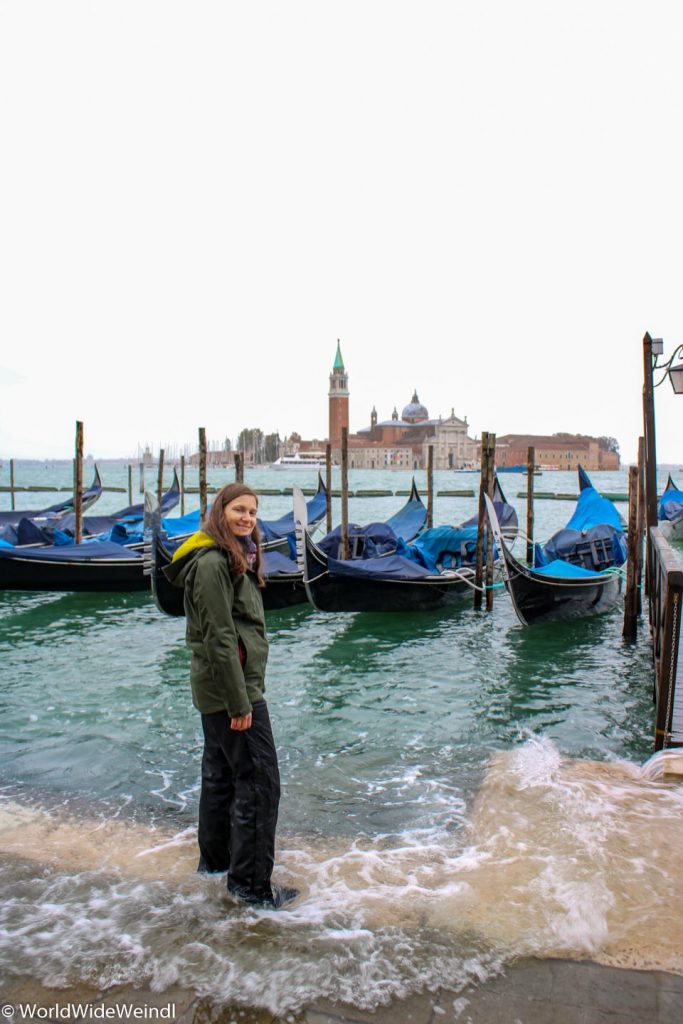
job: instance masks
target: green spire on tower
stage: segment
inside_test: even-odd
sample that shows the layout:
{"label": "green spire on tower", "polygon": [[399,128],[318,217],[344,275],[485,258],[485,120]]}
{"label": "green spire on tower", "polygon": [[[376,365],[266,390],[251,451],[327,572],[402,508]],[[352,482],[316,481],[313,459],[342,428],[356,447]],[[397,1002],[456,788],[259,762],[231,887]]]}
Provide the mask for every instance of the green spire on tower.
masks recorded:
{"label": "green spire on tower", "polygon": [[340,348],[340,342],[338,338],[337,350],[335,360],[333,366],[333,370],[344,370],[344,366]]}

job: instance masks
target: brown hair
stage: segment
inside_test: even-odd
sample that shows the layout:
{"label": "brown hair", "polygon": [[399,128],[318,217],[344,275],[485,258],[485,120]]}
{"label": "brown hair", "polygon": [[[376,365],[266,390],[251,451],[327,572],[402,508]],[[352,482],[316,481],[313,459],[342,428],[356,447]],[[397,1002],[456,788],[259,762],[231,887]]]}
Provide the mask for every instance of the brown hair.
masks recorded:
{"label": "brown hair", "polygon": [[[228,554],[233,573],[240,575],[247,571],[249,567],[243,546],[227,525],[224,514],[225,507],[237,498],[246,495],[253,497],[258,505],[258,497],[253,490],[241,483],[231,483],[220,489],[216,495],[202,523],[202,530],[212,538],[220,548]],[[260,587],[265,586],[261,571],[261,559],[260,536],[257,524],[250,535],[257,548],[253,569]]]}

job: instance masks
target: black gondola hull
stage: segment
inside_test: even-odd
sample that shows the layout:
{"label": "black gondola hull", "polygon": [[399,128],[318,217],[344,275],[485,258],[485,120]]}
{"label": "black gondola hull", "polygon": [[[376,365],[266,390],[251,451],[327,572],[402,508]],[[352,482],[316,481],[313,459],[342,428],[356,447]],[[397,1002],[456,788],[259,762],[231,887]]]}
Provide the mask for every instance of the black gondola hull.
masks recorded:
{"label": "black gondola hull", "polygon": [[570,620],[600,614],[610,610],[618,601],[622,587],[621,577],[616,574],[597,575],[587,580],[569,578],[559,579],[543,578],[529,572],[506,551],[505,560],[508,577],[506,584],[511,596],[517,615],[524,624],[532,624]]}
{"label": "black gondola hull", "polygon": [[149,581],[143,572],[143,562],[141,558],[130,560],[75,562],[54,562],[22,559],[18,557],[0,559],[0,590],[79,592],[124,592],[143,591],[149,589]]}
{"label": "black gondola hull", "polygon": [[307,595],[316,609],[327,612],[412,612],[431,611],[441,608],[455,600],[464,592],[470,589],[466,578],[455,576],[430,577],[422,581],[385,580],[369,578],[357,579],[347,576],[331,575],[328,571],[328,562],[323,552],[319,550],[304,530],[304,552],[305,564],[304,575]]}

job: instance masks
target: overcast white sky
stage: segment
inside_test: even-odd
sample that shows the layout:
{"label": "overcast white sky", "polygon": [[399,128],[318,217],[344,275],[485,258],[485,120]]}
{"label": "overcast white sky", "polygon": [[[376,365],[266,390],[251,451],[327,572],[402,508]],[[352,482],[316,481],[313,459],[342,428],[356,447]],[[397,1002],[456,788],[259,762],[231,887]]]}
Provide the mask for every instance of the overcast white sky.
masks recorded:
{"label": "overcast white sky", "polygon": [[[625,459],[633,458],[641,425],[642,335],[664,336],[667,353],[683,340],[683,5],[679,2],[556,2],[552,0],[300,2],[0,1],[0,457],[69,456],[77,417],[85,422],[86,450],[98,456],[133,454],[138,443],[194,442],[201,424],[210,438],[235,437],[243,425],[324,437],[327,426],[327,388],[338,336],[350,378],[352,431],[367,424],[374,403],[382,420],[409,401],[415,387],[431,415],[467,415],[473,433],[573,431],[617,436]],[[666,384],[656,392],[659,460],[683,463],[683,405]]]}

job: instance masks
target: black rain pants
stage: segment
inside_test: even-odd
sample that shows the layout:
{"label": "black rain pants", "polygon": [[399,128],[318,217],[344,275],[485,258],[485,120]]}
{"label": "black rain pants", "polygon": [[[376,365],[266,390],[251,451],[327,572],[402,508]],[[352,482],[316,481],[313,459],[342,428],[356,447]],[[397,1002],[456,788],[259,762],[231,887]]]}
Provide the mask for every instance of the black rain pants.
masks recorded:
{"label": "black rain pants", "polygon": [[280,782],[276,751],[266,701],[262,700],[252,704],[252,728],[242,731],[231,730],[227,711],[201,715],[204,738],[198,836],[200,855],[199,870],[209,872],[228,872],[227,884],[230,891],[243,898],[257,900],[270,898],[276,827],[280,794]]}

